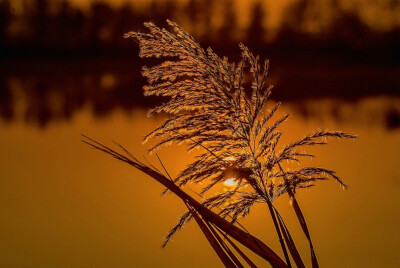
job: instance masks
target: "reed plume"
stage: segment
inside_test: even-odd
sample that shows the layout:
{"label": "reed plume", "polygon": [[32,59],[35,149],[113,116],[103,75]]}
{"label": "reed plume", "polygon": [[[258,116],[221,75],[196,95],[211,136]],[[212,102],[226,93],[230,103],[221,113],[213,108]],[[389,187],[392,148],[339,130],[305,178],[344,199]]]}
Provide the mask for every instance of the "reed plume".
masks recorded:
{"label": "reed plume", "polygon": [[[144,86],[144,94],[148,96],[153,95],[166,97],[167,101],[149,111],[149,116],[162,112],[170,115],[169,119],[144,137],[144,143],[154,138],[157,142],[149,151],[155,151],[161,147],[172,143],[179,144],[186,143],[189,151],[198,148],[203,149],[193,163],[189,164],[171,183],[179,189],[190,182],[195,183],[206,182],[201,194],[208,192],[216,185],[224,182],[229,174],[234,174],[236,185],[233,189],[207,197],[201,205],[210,211],[216,207],[220,208],[218,216],[231,222],[232,226],[240,218],[249,214],[252,206],[256,203],[266,203],[278,236],[287,266],[291,268],[289,252],[298,267],[305,267],[290,234],[281,216],[273,205],[274,200],[284,194],[289,195],[300,224],[309,242],[313,267],[319,267],[306,222],[295,196],[296,190],[314,186],[316,181],[332,179],[338,182],[343,188],[347,187],[334,171],[320,167],[303,167],[288,171],[283,168],[286,160],[299,162],[304,158],[315,157],[305,151],[304,147],[327,144],[327,138],[355,138],[355,136],[339,131],[317,131],[287,145],[279,145],[282,132],[278,128],[290,115],[276,116],[280,103],[276,104],[272,109],[266,109],[272,88],[267,82],[269,63],[268,59],[262,62],[258,56],[254,56],[245,45],[239,44],[242,60],[237,63],[231,62],[225,57],[221,58],[210,48],[205,50],[186,32],[174,22],[167,21],[175,32],[160,28],[150,22],[145,24],[149,33],[132,32],[126,33],[124,37],[136,39],[140,47],[139,57],[167,58],[161,64],[150,67],[143,67],[142,75],[148,79],[148,85]],[[202,223],[198,217],[198,208],[184,200],[188,210],[166,237],[163,247],[181,227],[192,219],[196,221],[224,264],[235,265],[234,257],[220,253],[214,246],[219,242],[217,230],[208,219]],[[247,96],[245,92],[251,92],[251,96]],[[251,83],[246,82],[250,76]]]}

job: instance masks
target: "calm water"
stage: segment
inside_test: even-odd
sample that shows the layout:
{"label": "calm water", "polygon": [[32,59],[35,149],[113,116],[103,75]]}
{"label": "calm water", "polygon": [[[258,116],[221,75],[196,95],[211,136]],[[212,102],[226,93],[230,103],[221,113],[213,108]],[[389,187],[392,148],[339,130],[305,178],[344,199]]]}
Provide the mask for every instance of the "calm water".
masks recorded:
{"label": "calm water", "polygon": [[[9,121],[2,119],[0,126],[0,234],[0,263],[6,267],[220,267],[220,262],[194,223],[188,225],[176,235],[173,242],[164,249],[160,247],[165,235],[185,210],[184,205],[172,195],[160,197],[162,187],[150,178],[80,142],[80,134],[83,133],[110,145],[114,139],[124,145],[138,157],[145,155],[152,163],[157,163],[155,158],[146,154],[146,146],[140,143],[142,136],[162,122],[163,117],[148,119],[143,109],[116,109],[101,117],[95,116],[91,105],[86,103],[66,120],[53,120],[43,128],[20,118]],[[304,110],[293,104],[284,105],[281,111],[293,114],[284,127],[284,142],[293,140],[318,128],[340,129],[360,136],[357,141],[341,141],[333,140],[329,146],[311,150],[318,155],[312,164],[333,169],[349,186],[349,191],[343,191],[334,181],[320,182],[316,187],[298,192],[298,198],[308,221],[321,267],[398,267],[400,260],[398,253],[400,217],[400,204],[398,194],[400,187],[400,129],[388,129],[384,112],[389,106],[398,105],[400,101],[381,97],[368,99],[353,103],[342,104],[328,100],[307,103],[308,110],[315,110],[314,116],[304,118]],[[279,252],[279,247],[265,206],[257,206],[243,222],[249,230]],[[290,208],[286,196],[276,202],[305,258],[309,264],[306,242]],[[190,160],[182,146],[168,148],[160,151],[160,155],[171,174],[177,174]],[[196,187],[189,186],[188,193]]]}

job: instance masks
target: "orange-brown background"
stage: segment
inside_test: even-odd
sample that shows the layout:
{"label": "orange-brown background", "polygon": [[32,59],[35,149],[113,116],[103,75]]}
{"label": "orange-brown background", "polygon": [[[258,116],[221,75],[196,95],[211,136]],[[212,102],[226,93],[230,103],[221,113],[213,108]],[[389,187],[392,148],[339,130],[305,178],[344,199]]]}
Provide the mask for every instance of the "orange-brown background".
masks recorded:
{"label": "orange-brown background", "polygon": [[[321,267],[398,267],[399,222],[400,132],[400,66],[399,55],[400,5],[398,1],[315,1],[311,0],[273,1],[96,1],[1,1],[0,8],[0,267],[217,267],[222,265],[195,224],[187,225],[164,250],[160,248],[164,236],[186,209],[172,194],[160,198],[162,187],[149,178],[80,142],[80,133],[85,134],[111,145],[113,140],[120,142],[138,156],[144,155],[155,164],[157,159],[146,154],[147,146],[140,143],[142,137],[161,122],[165,117],[146,118],[146,109],[161,100],[141,96],[140,66],[156,62],[137,58],[137,44],[120,36],[127,30],[145,30],[141,22],[151,20],[164,26],[166,17],[177,21],[205,46],[210,45],[221,55],[237,61],[239,53],[237,42],[243,42],[264,58],[271,58],[270,82],[276,86],[270,103],[283,99],[284,105],[278,113],[290,112],[291,118],[283,127],[284,135],[283,142],[294,140],[318,128],[340,129],[359,136],[357,141],[332,141],[331,145],[311,150],[318,157],[310,163],[333,169],[349,186],[349,191],[342,191],[335,182],[323,182],[308,190],[298,191],[299,199],[309,224]],[[279,246],[264,206],[256,206],[243,222],[249,230],[279,252]],[[305,259],[309,263],[306,241],[289,206],[287,198],[276,201]],[[183,147],[172,146],[159,153],[169,171],[175,175],[191,161]],[[188,194],[198,186],[189,186]]]}

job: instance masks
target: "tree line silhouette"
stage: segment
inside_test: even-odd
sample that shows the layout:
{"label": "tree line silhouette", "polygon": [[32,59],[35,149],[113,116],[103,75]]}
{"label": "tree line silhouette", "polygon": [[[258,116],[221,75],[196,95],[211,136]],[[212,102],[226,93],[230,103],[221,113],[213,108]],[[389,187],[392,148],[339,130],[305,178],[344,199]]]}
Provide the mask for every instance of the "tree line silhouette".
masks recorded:
{"label": "tree line silhouette", "polygon": [[[145,8],[139,9],[127,4],[115,8],[105,2],[93,2],[87,10],[76,8],[67,1],[35,0],[25,2],[21,14],[12,9],[11,0],[0,0],[0,119],[10,122],[18,118],[44,127],[52,121],[70,118],[89,103],[94,115],[103,116],[116,109],[131,111],[132,107],[154,105],[161,100],[143,96],[141,89],[144,81],[139,74],[141,65],[153,65],[151,61],[138,63],[138,47],[122,37],[124,33],[130,31],[144,31],[143,21],[152,21],[158,25],[165,26],[167,17],[177,22],[200,42],[203,47],[211,46],[217,53],[237,61],[238,42],[242,42],[262,58],[269,58],[271,62],[270,83],[279,88],[272,93],[273,100],[297,100],[305,116],[310,115],[299,100],[313,98],[330,97],[348,100],[356,100],[366,96],[383,95],[400,96],[400,84],[398,70],[399,63],[400,29],[395,27],[385,32],[371,29],[356,13],[342,10],[335,2],[329,7],[337,16],[329,23],[324,22],[325,17],[310,16],[309,10],[318,0],[299,0],[288,6],[284,13],[280,28],[275,33],[263,23],[270,12],[261,1],[256,1],[251,9],[249,27],[243,31],[237,23],[238,11],[234,8],[233,0],[189,0],[185,6],[174,1],[154,1]],[[400,113],[397,108],[387,107],[388,125],[396,127],[400,125]],[[308,31],[310,21],[322,27],[317,31]],[[218,15],[220,23],[217,28],[213,19]],[[25,100],[25,107],[21,110],[21,98]]]}
{"label": "tree line silhouette", "polygon": [[[238,26],[236,22],[238,14],[234,9],[232,0],[215,1],[209,0],[190,0],[186,5],[182,5],[172,0],[162,2],[154,1],[144,9],[138,9],[128,4],[115,8],[105,2],[93,2],[88,10],[82,10],[71,5],[68,1],[52,2],[48,0],[34,0],[30,2],[24,2],[23,14],[16,14],[11,7],[10,0],[2,0],[0,4],[0,46],[3,56],[34,54],[48,54],[65,55],[65,53],[90,54],[96,53],[102,55],[113,54],[136,53],[132,49],[132,45],[122,38],[123,33],[132,30],[142,30],[144,21],[152,21],[161,26],[165,25],[165,20],[169,18],[176,21],[195,36],[201,43],[215,47],[230,48],[229,44],[236,44],[239,40],[254,49],[268,47],[275,52],[296,52],[304,49],[311,50],[315,53],[328,51],[342,53],[350,52],[377,51],[380,60],[391,61],[400,59],[396,48],[400,46],[400,27],[395,27],[389,31],[376,31],[367,26],[355,12],[345,11],[334,0],[329,8],[337,15],[333,21],[316,32],[308,32],[305,26],[312,19],[307,12],[318,0],[299,0],[288,6],[283,15],[283,20],[277,33],[271,38],[271,31],[263,25],[264,18],[270,14],[263,6],[261,1],[255,2],[252,7],[250,17],[250,23],[244,34],[240,36]],[[217,27],[212,23],[212,17],[216,15],[216,5],[220,5],[222,11],[218,12],[223,24]],[[325,18],[322,16],[313,22],[322,25]],[[263,49],[259,49],[261,54]]]}

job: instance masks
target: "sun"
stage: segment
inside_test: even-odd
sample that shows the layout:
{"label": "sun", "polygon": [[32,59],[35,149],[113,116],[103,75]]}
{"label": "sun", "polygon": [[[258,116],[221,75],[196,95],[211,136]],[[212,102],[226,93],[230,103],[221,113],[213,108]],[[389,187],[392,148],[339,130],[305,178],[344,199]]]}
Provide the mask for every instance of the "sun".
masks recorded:
{"label": "sun", "polygon": [[229,157],[225,157],[224,160],[229,162],[230,161],[234,161],[237,159],[233,156],[227,156]]}
{"label": "sun", "polygon": [[235,178],[232,178],[225,180],[223,184],[226,186],[230,186],[230,187],[238,185],[237,184],[236,180]]}

